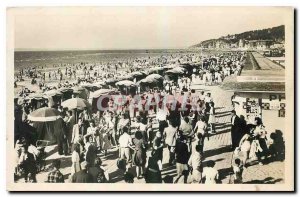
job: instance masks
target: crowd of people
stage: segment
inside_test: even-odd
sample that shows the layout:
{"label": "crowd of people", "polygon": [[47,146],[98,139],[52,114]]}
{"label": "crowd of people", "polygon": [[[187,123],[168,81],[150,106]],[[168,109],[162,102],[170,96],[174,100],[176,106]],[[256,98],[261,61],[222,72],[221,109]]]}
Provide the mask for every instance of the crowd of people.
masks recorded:
{"label": "crowd of people", "polygon": [[[205,153],[204,154],[205,139],[216,133],[215,103],[210,92],[198,92],[191,88],[191,84],[201,81],[204,85],[213,85],[221,83],[226,76],[239,74],[243,66],[244,53],[237,52],[228,54],[223,54],[203,59],[195,54],[176,57],[172,55],[163,56],[150,62],[146,59],[135,60],[131,62],[133,66],[128,66],[129,62],[106,66],[91,65],[83,63],[78,65],[65,67],[64,71],[60,68],[56,71],[49,72],[48,80],[52,79],[59,80],[59,86],[73,87],[80,85],[82,81],[95,83],[99,79],[105,81],[110,78],[123,77],[136,70],[160,63],[180,63],[184,58],[184,62],[200,61],[199,66],[194,66],[191,70],[176,77],[177,80],[164,80],[162,89],[153,87],[143,92],[137,91],[143,107],[139,109],[132,107],[137,105],[133,95],[126,95],[126,102],[117,110],[112,110],[115,104],[113,98],[108,102],[109,108],[104,111],[97,111],[93,113],[87,107],[80,112],[63,108],[59,103],[55,106],[60,113],[60,120],[63,130],[56,138],[59,155],[71,156],[70,174],[63,175],[60,171],[61,159],[55,159],[52,164],[49,173],[45,182],[56,183],[68,182],[77,183],[109,183],[113,178],[102,165],[102,158],[110,154],[118,154],[117,165],[123,180],[128,183],[134,183],[134,176],[138,179],[144,179],[146,183],[203,183],[208,184],[221,183],[218,171],[215,167],[215,161],[209,160],[204,163]],[[257,157],[261,165],[270,154],[282,154],[277,145],[267,147],[266,134],[261,119],[256,118],[256,125],[247,125],[245,120],[232,111],[231,127],[232,147],[235,156],[233,160],[234,183],[242,183],[242,170],[247,167],[247,159]],[[43,149],[38,149],[31,140],[21,135],[16,142],[16,179],[23,177],[26,182],[36,182],[36,175],[39,171],[38,164],[45,153]],[[39,86],[44,91],[48,90],[46,74],[29,68],[30,72],[21,70],[17,79],[25,78],[24,72],[33,79],[40,78]],[[169,157],[168,166],[176,168],[176,176],[162,176],[163,166],[163,149],[167,147]],[[20,121],[27,124],[31,124],[27,117],[34,109],[30,104],[23,103],[21,109],[17,107],[17,115],[22,117]],[[18,96],[25,98],[31,93],[29,89],[23,89]],[[73,83],[63,82],[64,78],[69,80],[73,78],[78,81]],[[282,142],[278,137],[273,140],[274,144]],[[49,106],[49,102],[44,102],[39,107]],[[152,105],[147,107],[147,101],[151,101]],[[170,102],[169,97],[176,98]],[[136,172],[131,172],[134,167]]]}

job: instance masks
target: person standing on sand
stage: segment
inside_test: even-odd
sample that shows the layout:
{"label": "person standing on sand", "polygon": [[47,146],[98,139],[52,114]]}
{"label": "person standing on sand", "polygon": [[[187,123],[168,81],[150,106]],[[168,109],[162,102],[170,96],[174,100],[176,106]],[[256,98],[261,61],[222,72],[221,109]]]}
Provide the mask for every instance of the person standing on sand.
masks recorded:
{"label": "person standing on sand", "polygon": [[119,155],[121,159],[126,159],[128,163],[131,163],[131,155],[130,150],[132,147],[132,139],[130,135],[127,133],[129,132],[127,127],[124,127],[123,129],[123,133],[120,137],[119,139],[119,143],[120,147],[119,150],[120,155]]}
{"label": "person standing on sand", "polygon": [[142,178],[142,174],[146,173],[145,172],[146,154],[146,145],[143,139],[143,134],[139,131],[138,130],[135,134],[135,139],[133,139],[133,143],[135,147],[135,151],[133,159],[133,164],[137,166],[136,167],[137,178],[140,179]]}
{"label": "person standing on sand", "polygon": [[239,144],[240,138],[239,140],[240,132],[240,120],[238,116],[236,114],[235,110],[232,110],[231,113],[232,117],[231,118],[231,132],[232,146],[232,150],[234,150],[237,146],[238,148]]}

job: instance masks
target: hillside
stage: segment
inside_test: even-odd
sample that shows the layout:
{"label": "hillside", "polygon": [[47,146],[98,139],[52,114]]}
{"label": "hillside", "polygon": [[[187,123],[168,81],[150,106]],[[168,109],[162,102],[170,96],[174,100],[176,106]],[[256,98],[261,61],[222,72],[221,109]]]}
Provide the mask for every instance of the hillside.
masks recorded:
{"label": "hillside", "polygon": [[285,38],[284,24],[280,26],[274,27],[260,30],[256,30],[244,32],[242,33],[223,36],[217,39],[213,39],[205,40],[195,45],[191,46],[191,48],[195,48],[207,45],[208,44],[217,42],[217,41],[228,44],[233,44],[238,43],[240,39],[249,41],[252,40],[272,40],[278,42],[283,42]]}

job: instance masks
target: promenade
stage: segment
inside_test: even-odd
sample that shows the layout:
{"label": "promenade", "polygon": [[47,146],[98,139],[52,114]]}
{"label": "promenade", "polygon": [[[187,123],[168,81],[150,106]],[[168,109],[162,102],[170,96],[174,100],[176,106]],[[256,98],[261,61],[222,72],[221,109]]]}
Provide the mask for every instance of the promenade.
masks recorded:
{"label": "promenade", "polygon": [[[216,134],[210,136],[209,140],[205,138],[204,155],[205,159],[204,164],[209,160],[214,160],[216,164],[215,168],[218,169],[220,175],[220,179],[223,184],[227,184],[230,183],[232,169],[231,166],[233,154],[231,150],[230,121],[230,111],[232,110],[231,101],[232,92],[227,92],[223,90],[218,86],[206,86],[199,84],[191,86],[198,91],[211,92],[216,108]],[[284,171],[284,162],[278,162],[276,161],[263,166],[258,165],[257,162],[252,162],[248,168],[244,170],[243,178],[245,183],[283,183]],[[110,182],[115,183],[123,182],[124,183],[122,174],[123,172],[117,168],[118,150],[119,149],[115,148],[110,150],[107,156],[99,154],[103,162],[103,166],[110,175],[111,179]],[[70,175],[71,156],[59,156],[54,145],[47,148],[48,156],[46,160],[48,168],[53,159],[60,158],[62,162],[61,171],[66,178]],[[175,178],[176,174],[176,166],[168,167],[167,163],[169,158],[168,150],[165,146],[163,154],[163,164],[162,177],[169,175]],[[47,172],[40,172],[37,176],[37,182],[44,182],[47,177]],[[144,179],[139,179],[135,178],[134,183],[145,183]],[[135,167],[133,167],[129,170],[135,175]],[[147,154],[151,153],[149,150]]]}
{"label": "promenade", "polygon": [[260,54],[261,53],[256,52],[252,52],[252,54],[257,62],[261,69],[262,70],[284,70],[283,66],[280,65],[274,62]]}

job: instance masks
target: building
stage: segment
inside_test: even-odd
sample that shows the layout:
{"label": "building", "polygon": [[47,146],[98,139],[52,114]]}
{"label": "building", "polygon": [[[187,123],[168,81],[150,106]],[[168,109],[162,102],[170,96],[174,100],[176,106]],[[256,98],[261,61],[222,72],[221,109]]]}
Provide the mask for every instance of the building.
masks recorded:
{"label": "building", "polygon": [[274,41],[272,40],[249,40],[247,41],[246,42],[245,47],[249,49],[258,50],[265,50],[270,48],[270,46],[274,44]]}
{"label": "building", "polygon": [[280,130],[283,134],[285,130],[285,108],[286,104],[285,97],[285,75],[284,68],[270,61],[271,67],[277,69],[266,69],[264,68],[260,70],[243,70],[240,76],[230,77],[224,80],[224,82],[221,87],[226,90],[234,92],[234,99],[233,97],[234,108],[239,116],[243,115],[248,123],[253,123],[255,117],[259,117],[263,119],[262,120],[269,134],[276,130]]}
{"label": "building", "polygon": [[244,39],[240,39],[238,43],[238,47],[240,48],[244,48],[245,44],[245,40]]}

